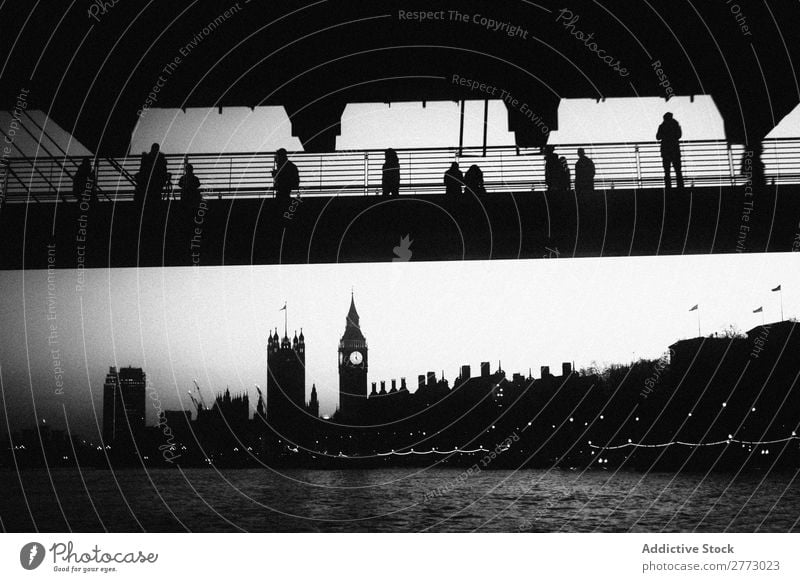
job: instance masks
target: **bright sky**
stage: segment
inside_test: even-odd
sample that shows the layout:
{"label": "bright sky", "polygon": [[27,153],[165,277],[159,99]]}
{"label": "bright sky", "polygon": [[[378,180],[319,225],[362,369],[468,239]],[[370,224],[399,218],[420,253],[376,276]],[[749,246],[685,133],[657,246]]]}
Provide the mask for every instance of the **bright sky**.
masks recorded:
{"label": "bright sky", "polygon": [[[266,386],[266,339],[269,328],[283,327],[282,304],[288,300],[290,333],[303,327],[307,344],[307,394],[316,382],[324,414],[334,411],[338,395],[337,352],[353,285],[363,331],[369,341],[369,382],[405,377],[414,388],[416,375],[432,369],[453,381],[459,365],[501,361],[508,375],[545,365],[558,370],[562,361],[574,361],[578,368],[596,363],[628,362],[637,357],[658,358],[674,340],[697,335],[696,313],[687,310],[699,302],[703,334],[722,330],[732,323],[744,331],[762,322],[751,310],[763,305],[767,322],[779,319],[779,294],[769,290],[782,283],[786,318],[800,314],[800,253],[502,261],[261,266],[88,270],[83,294],[75,292],[76,271],[57,271],[55,287],[58,345],[47,345],[47,271],[0,272],[0,322],[5,340],[0,346],[0,364],[5,411],[14,426],[32,424],[32,395],[39,415],[63,427],[61,404],[67,405],[73,431],[93,426],[92,401],[100,412],[102,383],[109,365],[144,367],[166,410],[191,405],[186,394],[197,377],[207,397],[229,384],[232,391],[248,390],[254,404],[256,383]],[[55,396],[51,347],[57,347],[64,372],[64,396]],[[147,419],[152,423],[156,414],[150,408]]]}
{"label": "bright sky", "polygon": [[[148,149],[153,142],[160,142],[163,151],[170,153],[186,153],[271,151],[283,147],[290,151],[302,151],[300,141],[291,135],[291,123],[283,107],[272,106],[251,108],[241,107],[200,109],[150,109],[139,121],[133,133],[130,151],[135,154]],[[712,98],[701,95],[696,97],[678,96],[667,101],[657,97],[633,98],[610,98],[599,102],[593,99],[562,99],[559,108],[559,129],[551,134],[550,144],[655,141],[655,133],[664,113],[671,110],[682,125],[685,139],[725,139],[723,120]],[[415,102],[357,103],[347,105],[341,118],[341,132],[336,141],[337,150],[436,147],[458,147],[460,107],[456,101]],[[514,133],[509,131],[507,107],[499,99],[489,100],[487,144],[491,146],[514,145]],[[468,146],[482,146],[484,100],[466,100],[465,113],[464,144]],[[536,103],[525,104],[533,112],[537,112]]]}
{"label": "bright sky", "polygon": [[226,107],[220,113],[218,108],[187,108],[185,112],[177,108],[171,109],[155,108],[147,110],[139,119],[134,129],[131,140],[130,153],[136,155],[149,150],[153,143],[159,143],[162,151],[169,153],[185,153],[189,154],[274,151],[282,147],[290,151],[302,151],[302,145],[298,137],[293,137],[290,120],[283,106],[253,107]]}
{"label": "bright sky", "polygon": [[[282,106],[256,107],[238,107],[218,108],[150,109],[138,122],[131,139],[130,152],[134,155],[149,149],[153,141],[162,144],[162,150],[169,153],[191,153],[273,151],[281,147],[291,151],[302,151],[302,145],[298,138],[291,135],[291,121]],[[559,109],[559,130],[552,132],[549,142],[553,144],[652,141],[658,124],[664,112],[671,111],[682,125],[685,139],[725,139],[723,120],[711,96],[698,95],[693,98],[678,95],[668,102],[656,97],[634,98],[612,98],[599,102],[593,99],[562,99]],[[409,102],[348,104],[342,116],[341,134],[337,139],[337,150],[396,147],[456,147],[458,142],[460,108],[456,101],[429,101],[424,108],[421,102]],[[47,135],[41,142],[54,156],[65,150],[71,155],[90,155],[89,151],[41,111],[32,111],[31,115],[41,127],[46,123]],[[490,100],[487,144],[492,145],[511,145],[514,141],[513,133],[509,132],[506,107],[498,100]],[[483,101],[470,100],[465,106],[465,145],[482,145]],[[770,132],[767,137],[800,137],[800,104]],[[23,130],[18,130],[14,143],[28,156],[36,155],[37,142]],[[8,127],[12,117],[9,112],[0,111],[0,125]],[[35,135],[38,130],[30,121],[22,119]],[[40,146],[38,155],[48,155]],[[21,153],[15,149],[11,156]],[[535,104],[528,104],[535,111]]]}

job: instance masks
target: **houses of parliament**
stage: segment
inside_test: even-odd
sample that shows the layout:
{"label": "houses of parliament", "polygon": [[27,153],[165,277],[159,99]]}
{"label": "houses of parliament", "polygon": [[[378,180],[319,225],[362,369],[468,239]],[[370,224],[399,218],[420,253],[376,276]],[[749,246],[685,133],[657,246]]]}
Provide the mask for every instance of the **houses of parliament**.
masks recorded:
{"label": "houses of parliament", "polygon": [[[286,328],[283,338],[279,338],[277,330],[267,338],[267,422],[277,429],[293,430],[305,414],[315,418],[319,416],[319,403],[315,386],[312,386],[309,402],[305,402],[305,338],[302,330],[290,340]],[[354,297],[351,293],[351,302],[346,318],[346,326],[338,348],[339,386],[339,406],[335,418],[345,421],[357,421],[365,413],[367,396],[368,348],[367,342],[360,328],[360,319],[355,304]]]}

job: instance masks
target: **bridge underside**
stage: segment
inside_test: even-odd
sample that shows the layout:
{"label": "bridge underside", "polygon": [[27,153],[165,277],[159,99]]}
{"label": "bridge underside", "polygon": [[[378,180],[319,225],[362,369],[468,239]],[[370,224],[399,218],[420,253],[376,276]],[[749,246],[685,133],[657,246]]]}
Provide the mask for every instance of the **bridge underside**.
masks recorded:
{"label": "bridge underside", "polygon": [[[306,151],[333,151],[345,103],[489,98],[479,85],[504,91],[518,101],[507,101],[510,124],[519,146],[540,146],[548,137],[524,115],[519,104],[528,104],[551,130],[559,127],[556,112],[560,98],[593,98],[711,94],[724,117],[727,139],[741,144],[761,140],[797,103],[800,92],[794,65],[800,58],[790,23],[796,19],[796,4],[788,2],[746,6],[723,1],[663,6],[645,2],[628,3],[623,12],[592,1],[573,2],[568,10],[524,1],[490,5],[480,0],[449,0],[437,3],[440,20],[421,22],[401,16],[410,9],[404,0],[381,2],[269,2],[233,3],[224,15],[217,3],[164,3],[143,7],[135,3],[116,3],[97,18],[87,17],[86,6],[79,3],[64,11],[25,3],[4,6],[0,14],[12,33],[0,36],[0,54],[9,54],[0,87],[0,109],[13,110],[24,88],[28,107],[41,109],[93,151],[103,156],[125,154],[140,111],[145,107],[212,107],[284,105]],[[513,37],[480,24],[480,15],[521,33]],[[455,76],[478,82],[476,90],[453,81]],[[467,22],[451,17],[455,11],[468,16]],[[211,22],[214,35],[201,36]]]}
{"label": "bridge underside", "polygon": [[800,185],[780,185],[746,196],[743,188],[694,188],[681,192],[658,189],[601,191],[583,195],[538,192],[496,193],[480,198],[452,200],[439,195],[384,197],[310,197],[288,203],[272,199],[206,200],[200,208],[188,209],[173,201],[140,211],[133,202],[99,202],[83,210],[75,203],[6,205],[0,216],[0,230],[3,234],[0,268],[63,268],[185,266],[393,261],[402,237],[410,237],[411,261],[500,259],[791,251],[800,249]]}

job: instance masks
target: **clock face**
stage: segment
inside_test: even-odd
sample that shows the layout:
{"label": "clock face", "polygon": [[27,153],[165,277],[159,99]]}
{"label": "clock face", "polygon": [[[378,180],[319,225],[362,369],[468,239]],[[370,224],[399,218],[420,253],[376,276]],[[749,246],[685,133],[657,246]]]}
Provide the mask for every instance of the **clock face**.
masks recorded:
{"label": "clock face", "polygon": [[363,355],[358,351],[352,351],[349,357],[350,362],[354,365],[360,365],[363,361]]}

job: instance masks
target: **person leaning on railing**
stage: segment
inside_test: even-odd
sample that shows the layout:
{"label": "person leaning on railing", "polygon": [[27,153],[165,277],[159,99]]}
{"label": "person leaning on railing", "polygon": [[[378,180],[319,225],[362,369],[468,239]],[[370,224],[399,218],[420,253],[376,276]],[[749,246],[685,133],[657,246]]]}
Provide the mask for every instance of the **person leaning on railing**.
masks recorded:
{"label": "person leaning on railing", "polygon": [[288,156],[287,151],[283,148],[279,148],[275,154],[274,167],[272,171],[273,181],[273,186],[277,200],[289,200],[291,196],[292,191],[299,188],[299,173],[295,164],[288,160]]}
{"label": "person leaning on railing", "polygon": [[394,149],[390,148],[385,151],[385,158],[382,170],[382,194],[385,196],[398,196],[400,184],[400,167],[398,155]]}
{"label": "person leaning on railing", "polygon": [[470,167],[464,177],[465,194],[469,194],[475,196],[481,196],[486,194],[483,172],[478,165],[474,164],[470,166]]}
{"label": "person leaning on railing", "polygon": [[77,202],[81,202],[88,189],[89,189],[89,202],[95,202],[97,198],[96,181],[95,171],[93,168],[89,157],[84,157],[73,178],[72,193]]}
{"label": "person leaning on railing", "polygon": [[462,194],[462,187],[464,183],[464,177],[457,162],[453,162],[448,170],[444,174],[445,195],[457,197]]}
{"label": "person leaning on railing", "polygon": [[159,144],[153,143],[149,153],[142,153],[140,167],[139,171],[136,175],[136,186],[135,201],[141,205],[146,201],[160,201],[165,187],[168,182],[170,177],[167,171],[167,164],[166,157],[161,153]]}
{"label": "person leaning on railing", "polygon": [[185,169],[185,174],[179,178],[178,185],[181,191],[180,200],[185,206],[194,207],[199,205],[202,199],[200,187],[201,185],[198,177],[194,174],[192,164],[186,164]]}
{"label": "person leaning on railing", "polygon": [[591,193],[594,191],[595,166],[592,160],[586,156],[584,148],[577,149],[578,159],[575,165],[575,188],[576,194]]}
{"label": "person leaning on railing", "polygon": [[674,166],[677,182],[677,187],[682,190],[684,186],[681,163],[680,140],[682,136],[682,132],[680,124],[674,118],[672,112],[666,112],[663,117],[663,121],[657,130],[656,139],[661,142],[660,149],[664,172],[665,189],[671,189],[672,184],[670,170]]}

